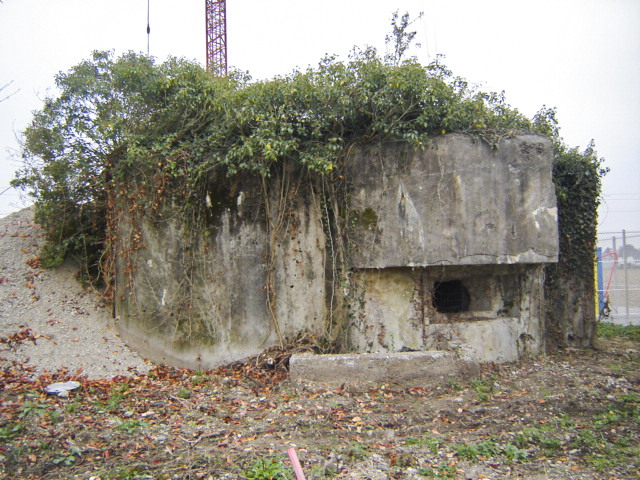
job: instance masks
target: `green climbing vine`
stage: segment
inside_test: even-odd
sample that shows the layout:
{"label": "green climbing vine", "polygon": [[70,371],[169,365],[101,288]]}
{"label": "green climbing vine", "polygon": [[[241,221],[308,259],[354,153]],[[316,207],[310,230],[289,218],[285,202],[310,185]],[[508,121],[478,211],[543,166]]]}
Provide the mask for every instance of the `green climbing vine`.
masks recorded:
{"label": "green climbing vine", "polygon": [[560,137],[554,110],[543,108],[533,120],[537,131],[553,139],[554,155],[553,179],[555,184],[558,209],[559,263],[548,265],[545,269],[546,322],[548,340],[553,344],[586,346],[591,344],[595,330],[595,314],[593,304],[594,267],[597,229],[597,211],[601,196],[602,178],[609,170],[603,166],[604,160],[598,156],[592,141],[584,151],[566,146]]}

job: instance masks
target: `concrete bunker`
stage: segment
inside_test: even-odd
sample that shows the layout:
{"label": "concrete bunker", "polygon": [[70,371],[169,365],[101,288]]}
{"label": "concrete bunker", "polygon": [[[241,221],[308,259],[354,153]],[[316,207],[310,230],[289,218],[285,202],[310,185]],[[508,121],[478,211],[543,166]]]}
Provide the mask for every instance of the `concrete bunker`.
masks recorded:
{"label": "concrete bunker", "polygon": [[[355,151],[347,159],[344,175],[351,188],[339,208],[340,229],[327,228],[327,203],[317,191],[292,186],[284,230],[273,244],[255,180],[238,180],[220,202],[210,193],[211,227],[184,240],[178,219],[142,224],[145,247],[139,252],[135,274],[129,280],[120,274],[117,284],[116,310],[125,340],[155,360],[178,365],[206,368],[254,354],[277,343],[278,333],[290,339],[304,333],[320,336],[335,327],[336,304],[344,304],[341,323],[348,350],[358,352],[397,352],[405,350],[448,350],[477,361],[507,361],[540,352],[544,345],[543,294],[543,265],[557,261],[558,250],[556,201],[552,176],[552,146],[550,140],[531,134],[504,139],[494,148],[475,138],[458,134],[435,137],[424,151],[416,151],[403,144],[377,145]],[[267,308],[265,286],[269,268],[265,260],[273,247],[274,311]],[[182,319],[186,307],[190,313],[188,328]],[[345,254],[336,256],[337,236]],[[127,232],[125,220],[118,227]],[[283,181],[274,175],[271,182]]]}
{"label": "concrete bunker", "polygon": [[355,171],[352,207],[359,211],[374,210],[376,223],[354,222],[350,237],[356,247],[352,257],[354,265],[353,289],[362,299],[351,330],[351,342],[358,351],[379,352],[386,351],[456,349],[462,356],[483,361],[507,361],[540,352],[544,345],[543,268],[546,263],[557,261],[557,211],[551,174],[552,155],[550,142],[539,137],[529,136],[502,141],[496,150],[468,137],[454,135],[438,139],[424,152],[376,150],[361,154],[352,164]]}

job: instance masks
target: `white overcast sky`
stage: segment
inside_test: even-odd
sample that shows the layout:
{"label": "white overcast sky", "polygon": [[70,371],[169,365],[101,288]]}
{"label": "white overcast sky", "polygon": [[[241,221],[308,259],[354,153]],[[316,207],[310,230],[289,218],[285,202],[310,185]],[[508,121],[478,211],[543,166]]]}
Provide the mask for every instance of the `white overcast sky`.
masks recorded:
{"label": "white overcast sky", "polygon": [[[604,179],[605,204],[601,210],[601,230],[640,230],[640,0],[445,0],[411,0],[390,2],[381,0],[227,0],[229,64],[249,72],[257,80],[290,73],[296,67],[315,66],[327,52],[345,60],[352,46],[373,45],[383,52],[392,12],[426,13],[413,27],[422,46],[412,51],[425,64],[441,53],[445,64],[457,74],[489,91],[505,91],[508,103],[530,117],[544,105],[557,108],[563,138],[571,146],[585,147],[592,138],[611,171]],[[10,155],[18,150],[16,136],[29,123],[32,111],[40,108],[47,93],[53,94],[54,74],[67,70],[97,49],[146,52],[147,0],[3,0],[0,6],[0,86],[12,81],[0,97],[17,90],[17,94],[0,103],[0,193],[6,189],[19,162]],[[205,63],[205,0],[150,0],[150,54],[161,61],[171,54]],[[0,195],[0,217],[21,207],[20,196],[12,189]]]}

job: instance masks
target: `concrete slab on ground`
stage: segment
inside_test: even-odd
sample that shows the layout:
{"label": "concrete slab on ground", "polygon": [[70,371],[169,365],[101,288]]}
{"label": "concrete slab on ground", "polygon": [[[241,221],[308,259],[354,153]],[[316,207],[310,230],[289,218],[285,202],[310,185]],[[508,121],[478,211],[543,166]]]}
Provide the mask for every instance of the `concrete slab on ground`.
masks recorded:
{"label": "concrete slab on ground", "polygon": [[479,373],[479,363],[461,359],[452,352],[442,351],[418,351],[416,352],[335,354],[330,355],[300,354],[293,355],[290,360],[290,377],[294,382],[301,383],[313,382],[331,384],[347,384],[351,385],[392,383],[407,386],[424,386],[447,383],[451,379],[465,378]]}

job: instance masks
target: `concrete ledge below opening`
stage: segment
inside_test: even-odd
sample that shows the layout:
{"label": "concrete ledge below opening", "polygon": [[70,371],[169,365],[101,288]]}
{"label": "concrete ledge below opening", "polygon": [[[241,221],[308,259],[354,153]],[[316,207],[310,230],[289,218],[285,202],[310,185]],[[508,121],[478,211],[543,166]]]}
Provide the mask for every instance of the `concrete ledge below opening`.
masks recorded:
{"label": "concrete ledge below opening", "polygon": [[449,379],[470,377],[480,372],[478,363],[461,359],[452,353],[444,351],[416,351],[418,352],[345,354],[331,355],[297,354],[290,358],[290,379],[296,383],[319,382],[329,384],[348,384],[353,385],[390,383],[405,386],[423,386],[446,383]]}

